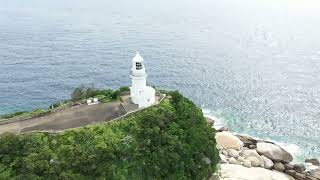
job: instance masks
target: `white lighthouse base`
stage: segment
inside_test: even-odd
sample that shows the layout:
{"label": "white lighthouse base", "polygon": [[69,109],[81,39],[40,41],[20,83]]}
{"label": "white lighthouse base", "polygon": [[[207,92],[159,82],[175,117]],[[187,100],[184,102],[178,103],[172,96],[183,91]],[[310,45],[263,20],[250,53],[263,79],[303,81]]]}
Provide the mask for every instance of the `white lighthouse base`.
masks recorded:
{"label": "white lighthouse base", "polygon": [[132,103],[137,104],[139,108],[146,107],[150,106],[155,103],[155,89],[149,86],[145,86],[142,90],[138,91],[134,91],[132,87],[130,87],[130,89],[131,99]]}

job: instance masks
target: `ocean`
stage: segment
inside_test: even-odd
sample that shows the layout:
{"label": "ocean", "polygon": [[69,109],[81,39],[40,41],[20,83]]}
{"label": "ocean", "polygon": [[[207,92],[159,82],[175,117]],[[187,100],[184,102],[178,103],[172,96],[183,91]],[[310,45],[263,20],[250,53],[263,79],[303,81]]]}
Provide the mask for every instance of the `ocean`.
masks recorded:
{"label": "ocean", "polygon": [[98,88],[114,88],[131,85],[129,74],[132,58],[137,50],[144,57],[148,76],[148,83],[160,89],[178,90],[202,108],[207,116],[215,117],[221,123],[229,127],[231,131],[271,140],[281,143],[294,153],[297,161],[306,158],[320,158],[320,2],[316,0],[165,0],[158,1],[152,0],[90,0],[30,0],[26,1],[16,0],[0,0],[0,114],[31,110],[37,108],[47,108],[50,104],[69,98],[73,89],[82,84],[93,84]]}

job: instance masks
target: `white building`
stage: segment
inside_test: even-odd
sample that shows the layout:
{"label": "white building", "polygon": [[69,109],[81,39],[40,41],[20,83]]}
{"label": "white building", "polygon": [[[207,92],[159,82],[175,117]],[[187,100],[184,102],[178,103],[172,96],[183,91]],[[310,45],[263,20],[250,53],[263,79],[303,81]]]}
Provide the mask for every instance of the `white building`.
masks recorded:
{"label": "white building", "polygon": [[155,89],[146,85],[146,80],[147,76],[144,65],[144,61],[142,57],[141,57],[139,53],[137,53],[135,57],[132,60],[132,65],[131,72],[130,76],[132,80],[132,87],[130,87],[130,91],[131,99],[132,103],[136,104],[140,107],[146,107],[152,105],[155,101]]}

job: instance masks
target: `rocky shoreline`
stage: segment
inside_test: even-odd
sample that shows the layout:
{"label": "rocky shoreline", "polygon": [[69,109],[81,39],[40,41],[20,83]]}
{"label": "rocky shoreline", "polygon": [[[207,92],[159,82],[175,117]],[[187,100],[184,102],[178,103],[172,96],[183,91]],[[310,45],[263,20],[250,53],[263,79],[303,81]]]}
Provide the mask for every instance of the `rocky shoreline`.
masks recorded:
{"label": "rocky shoreline", "polygon": [[[312,170],[307,170],[304,164],[296,164],[292,163],[293,157],[290,153],[278,145],[272,142],[253,138],[248,136],[234,134],[228,131],[228,128],[220,128],[216,134],[216,139],[220,157],[221,159],[220,164],[221,162],[222,171],[228,168],[233,167],[233,169],[240,166],[247,168],[262,168],[273,172],[285,174],[281,179],[277,176],[277,180],[286,179],[307,180],[320,180],[320,163],[318,159],[309,159],[305,161],[314,167]],[[214,120],[207,118],[207,120],[214,128]],[[253,176],[246,178],[251,180]],[[220,178],[224,176],[223,174],[220,174]],[[270,180],[275,178],[270,176]],[[244,169],[240,171],[245,172]]]}

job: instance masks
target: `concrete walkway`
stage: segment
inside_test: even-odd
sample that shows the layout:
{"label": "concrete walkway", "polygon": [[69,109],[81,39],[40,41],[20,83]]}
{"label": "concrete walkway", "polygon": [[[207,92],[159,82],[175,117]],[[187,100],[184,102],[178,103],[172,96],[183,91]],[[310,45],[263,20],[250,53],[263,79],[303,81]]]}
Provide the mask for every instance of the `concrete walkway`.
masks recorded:
{"label": "concrete walkway", "polygon": [[[101,103],[94,105],[81,105],[72,107],[40,117],[22,120],[12,121],[2,121],[0,124],[0,134],[5,132],[9,132],[17,134],[19,133],[34,132],[57,132],[65,130],[70,129],[81,127],[99,122],[109,122],[117,120],[131,113],[141,110],[142,108],[138,109],[138,105],[132,104],[129,95],[125,95],[121,97],[122,102]],[[157,94],[156,97],[156,103],[153,104],[155,105],[162,101],[166,95]]]}
{"label": "concrete walkway", "polygon": [[0,125],[0,134],[5,132],[20,133],[34,131],[59,131],[72,128],[79,127],[99,122],[112,120],[127,113],[120,102],[112,102],[106,104],[102,103],[94,105],[81,105],[74,107],[65,109],[61,111],[57,112],[44,116],[31,119],[24,120],[13,122],[8,123]]}

